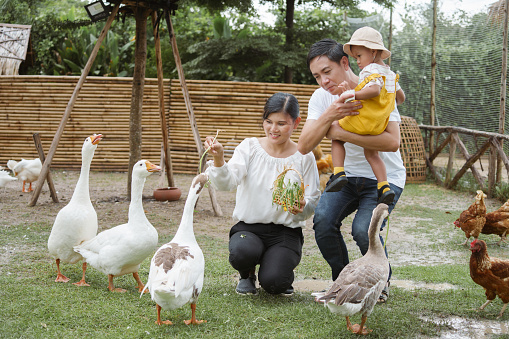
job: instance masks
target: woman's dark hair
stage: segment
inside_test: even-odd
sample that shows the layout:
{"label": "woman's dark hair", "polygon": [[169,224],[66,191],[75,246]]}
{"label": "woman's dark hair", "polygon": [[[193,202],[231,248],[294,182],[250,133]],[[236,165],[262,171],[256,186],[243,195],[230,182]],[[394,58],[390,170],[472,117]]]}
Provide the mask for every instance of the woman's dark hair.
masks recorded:
{"label": "woman's dark hair", "polygon": [[299,106],[298,101],[294,95],[288,93],[278,92],[271,96],[266,102],[264,107],[263,120],[267,119],[270,114],[275,113],[283,112],[289,114],[293,120],[297,119],[300,115]]}
{"label": "woman's dark hair", "polygon": [[313,44],[310,49],[308,53],[307,60],[307,65],[309,70],[310,63],[315,57],[322,56],[327,56],[330,60],[335,62],[339,64],[341,60],[345,55],[348,60],[348,56],[343,50],[343,45],[339,43],[332,39],[326,38],[328,39],[323,39]]}

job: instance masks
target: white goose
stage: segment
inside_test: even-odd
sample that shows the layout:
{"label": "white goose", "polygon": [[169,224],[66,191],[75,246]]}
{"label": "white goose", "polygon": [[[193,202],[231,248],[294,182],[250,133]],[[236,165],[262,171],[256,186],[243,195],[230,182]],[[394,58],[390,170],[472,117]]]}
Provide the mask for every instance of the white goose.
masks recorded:
{"label": "white goose", "polygon": [[197,299],[203,287],[204,273],[204,256],[196,240],[193,230],[193,211],[199,195],[208,179],[207,175],[202,173],[194,178],[186,201],[180,225],[173,239],[160,247],[152,258],[148,280],[145,288],[149,289],[152,300],[156,301],[157,318],[156,325],[173,324],[170,320],[162,321],[160,316],[161,308],[174,310],[190,302],[192,316],[190,320],[185,320],[185,324],[200,324],[205,320],[196,320],[195,312]]}
{"label": "white goose", "polygon": [[5,187],[9,182],[17,180],[17,178],[15,177],[10,176],[8,172],[4,170],[4,169],[1,165],[0,167],[0,187]]}
{"label": "white goose", "polygon": [[[67,282],[70,280],[60,272],[60,262],[64,262],[73,264],[83,259],[82,256],[74,251],[73,247],[81,243],[94,237],[97,233],[98,226],[97,215],[90,198],[89,187],[89,177],[91,164],[96,148],[102,138],[101,134],[95,134],[86,138],[82,147],[82,163],[80,175],[71,199],[68,204],[59,211],[54,222],[48,241],[48,249],[51,256],[55,259],[57,268],[57,276],[55,282]],[[78,282],[73,284],[80,286],[89,286],[85,281],[85,273],[87,264],[85,260],[82,265],[83,273],[82,279]]]}
{"label": "white goose", "polygon": [[[358,334],[367,334],[371,331],[364,327],[367,318],[371,313],[387,281],[389,273],[389,263],[379,237],[379,231],[380,227],[388,213],[388,206],[385,204],[380,204],[374,209],[368,232],[369,236],[369,248],[367,252],[364,256],[349,263],[341,272],[327,293],[317,300],[325,302],[331,312],[339,314],[346,317],[347,329]],[[362,314],[361,324],[351,325],[349,317],[358,313]]]}
{"label": "white goose", "polygon": [[108,276],[108,290],[118,292],[126,292],[120,288],[114,288],[113,277],[132,273],[138,284],[137,288],[141,292],[144,286],[139,277],[138,270],[141,262],[153,252],[158,242],[158,233],[146,217],[142,203],[142,193],[146,178],[153,172],[162,170],[161,168],[146,160],[140,160],[134,165],[132,173],[131,198],[127,223],[113,227],[98,234],[94,238],[74,247],[75,251],[82,255],[88,263]]}
{"label": "white goose", "polygon": [[[8,168],[12,170],[14,175],[23,181],[22,192],[32,192],[32,182],[36,181],[38,178],[42,168],[42,164],[40,158],[36,158],[31,160],[22,159],[18,162],[14,160],[9,160],[7,163]],[[25,190],[25,183],[28,182],[29,186],[28,190]]]}

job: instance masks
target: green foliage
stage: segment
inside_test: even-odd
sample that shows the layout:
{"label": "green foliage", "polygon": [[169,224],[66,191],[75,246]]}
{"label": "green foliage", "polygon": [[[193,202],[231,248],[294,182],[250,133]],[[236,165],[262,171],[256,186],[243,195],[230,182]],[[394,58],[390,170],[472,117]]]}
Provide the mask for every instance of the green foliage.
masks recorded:
{"label": "green foliage", "polygon": [[[191,60],[184,64],[187,77],[194,79],[225,80],[271,82],[282,82],[284,67],[288,66],[294,69],[294,83],[316,84],[315,80],[307,69],[306,58],[309,46],[313,43],[323,38],[332,36],[338,39],[338,32],[342,32],[346,40],[345,24],[342,11],[337,9],[327,11],[315,8],[309,8],[295,13],[296,22],[293,29],[294,35],[294,43],[290,46],[285,44],[284,12],[274,12],[278,17],[275,23],[275,28],[271,28],[260,25],[255,26],[251,23],[241,14],[232,13],[229,19],[234,23],[235,27],[225,28],[228,18],[215,18],[210,30],[215,39],[207,39],[189,46],[187,51]],[[231,37],[227,34],[221,33],[231,31]]]}
{"label": "green foliage", "polygon": [[[56,47],[56,61],[54,61],[54,74],[69,75],[81,75],[83,69],[88,61],[92,51],[96,44],[100,30],[99,26],[90,26],[88,27],[82,27],[75,32],[75,36],[69,39],[65,38],[60,47]],[[89,74],[93,75],[126,76],[131,73],[134,66],[130,61],[131,51],[133,48],[134,40],[121,42],[119,41],[121,36],[109,30],[99,50]],[[120,42],[124,44],[119,46]]]}
{"label": "green foliage", "polygon": [[509,200],[509,183],[501,182],[496,185],[495,188],[494,197],[503,202],[505,202]]}

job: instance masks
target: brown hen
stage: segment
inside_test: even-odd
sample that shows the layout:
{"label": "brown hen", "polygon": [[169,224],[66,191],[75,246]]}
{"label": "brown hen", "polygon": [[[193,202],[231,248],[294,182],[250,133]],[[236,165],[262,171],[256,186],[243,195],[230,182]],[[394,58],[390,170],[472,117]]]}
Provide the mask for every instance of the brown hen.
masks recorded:
{"label": "brown hen", "polygon": [[466,245],[470,238],[470,237],[474,237],[474,239],[477,239],[482,230],[486,220],[486,208],[484,200],[487,196],[479,189],[475,198],[475,202],[466,210],[461,213],[459,218],[454,222],[455,226],[461,228],[465,233],[466,241],[459,245]]}
{"label": "brown hen", "polygon": [[498,296],[502,300],[504,304],[497,318],[501,318],[509,302],[509,260],[505,260],[496,258],[490,258],[487,252],[487,247],[485,242],[481,240],[474,240],[471,244],[470,249],[472,252],[470,260],[470,275],[474,282],[480,285],[485,289],[485,294],[488,300],[479,308],[482,310],[493,300]]}
{"label": "brown hen", "polygon": [[505,203],[497,210],[486,214],[486,221],[484,226],[481,232],[483,234],[495,234],[500,236],[500,241],[496,244],[499,245],[503,242],[507,242],[506,237],[509,231],[509,200]]}

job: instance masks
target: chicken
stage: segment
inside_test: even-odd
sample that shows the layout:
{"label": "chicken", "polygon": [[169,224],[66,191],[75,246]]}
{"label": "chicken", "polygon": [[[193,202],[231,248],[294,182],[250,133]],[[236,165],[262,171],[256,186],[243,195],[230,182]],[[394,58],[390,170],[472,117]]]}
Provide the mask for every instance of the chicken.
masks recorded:
{"label": "chicken", "polygon": [[487,196],[481,191],[483,190],[478,190],[475,198],[475,202],[466,210],[461,213],[460,216],[454,223],[455,226],[460,228],[464,231],[467,238],[465,242],[459,245],[466,245],[470,238],[470,237],[474,237],[474,239],[477,239],[482,230],[486,220],[486,206],[484,200]]}
{"label": "chicken", "polygon": [[485,294],[488,300],[479,308],[482,310],[493,300],[498,296],[502,300],[504,304],[497,318],[497,319],[501,318],[509,302],[509,260],[505,260],[496,258],[490,258],[487,252],[487,247],[484,241],[475,239],[471,244],[470,249],[472,252],[470,260],[470,275],[474,282],[480,285],[485,289]]}
{"label": "chicken", "polygon": [[331,154],[324,155],[319,144],[313,151],[317,167],[320,177],[320,188],[322,192],[324,188],[329,179],[329,174],[333,172],[332,158]]}
{"label": "chicken", "polygon": [[506,237],[509,231],[509,200],[505,203],[497,210],[486,214],[486,221],[484,226],[481,232],[483,234],[494,234],[499,235],[501,239],[497,244],[499,245],[503,242],[507,242]]}

